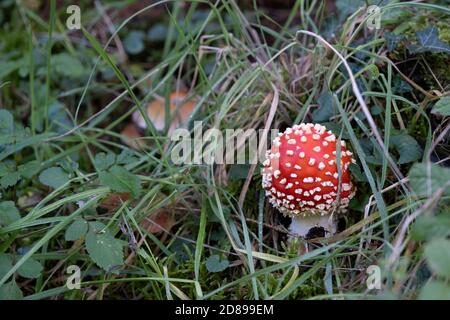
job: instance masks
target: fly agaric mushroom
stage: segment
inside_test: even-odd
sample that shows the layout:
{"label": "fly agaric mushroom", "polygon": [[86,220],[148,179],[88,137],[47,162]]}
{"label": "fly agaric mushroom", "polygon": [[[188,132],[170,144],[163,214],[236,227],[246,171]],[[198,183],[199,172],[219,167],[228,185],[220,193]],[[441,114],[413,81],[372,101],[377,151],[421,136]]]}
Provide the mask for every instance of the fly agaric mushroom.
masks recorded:
{"label": "fly agaric mushroom", "polygon": [[274,139],[271,150],[267,150],[262,172],[262,185],[265,190],[271,204],[285,215],[292,217],[290,228],[291,233],[308,239],[319,233],[328,236],[336,232],[336,222],[334,212],[345,212],[350,200],[354,195],[356,190],[351,181],[351,177],[348,168],[349,164],[355,162],[350,151],[346,150],[346,145],[344,141],[340,141],[340,171],[337,165],[337,140],[335,135],[320,124],[303,123],[287,129]]}

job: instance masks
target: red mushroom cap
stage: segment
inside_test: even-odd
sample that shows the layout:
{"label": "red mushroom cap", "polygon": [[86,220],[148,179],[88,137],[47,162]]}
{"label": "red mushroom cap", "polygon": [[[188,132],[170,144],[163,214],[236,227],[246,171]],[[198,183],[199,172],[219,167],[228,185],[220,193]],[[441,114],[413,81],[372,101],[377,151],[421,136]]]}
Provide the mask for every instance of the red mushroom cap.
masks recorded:
{"label": "red mushroom cap", "polygon": [[[352,183],[350,173],[348,169],[349,164],[355,162],[350,151],[347,151],[345,142],[341,140],[340,152],[341,172],[340,178],[337,165],[337,140],[335,135],[320,124],[302,124],[287,129],[274,139],[271,150],[267,151],[262,172],[262,183],[271,204],[285,215],[294,216],[301,215],[305,216],[318,214],[322,215],[329,214],[333,208],[344,209],[355,194],[355,188]],[[340,197],[337,196],[340,189]]]}

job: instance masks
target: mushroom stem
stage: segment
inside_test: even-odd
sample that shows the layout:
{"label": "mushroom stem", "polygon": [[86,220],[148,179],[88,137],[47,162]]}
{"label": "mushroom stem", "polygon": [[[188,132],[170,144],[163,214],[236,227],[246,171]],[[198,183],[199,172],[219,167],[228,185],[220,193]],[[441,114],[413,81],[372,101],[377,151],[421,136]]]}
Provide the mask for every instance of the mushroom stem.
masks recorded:
{"label": "mushroom stem", "polygon": [[292,235],[303,237],[307,239],[318,237],[329,237],[335,233],[337,226],[336,227],[337,222],[333,214],[331,215],[313,215],[304,217],[302,216],[293,217],[292,222],[289,228]]}

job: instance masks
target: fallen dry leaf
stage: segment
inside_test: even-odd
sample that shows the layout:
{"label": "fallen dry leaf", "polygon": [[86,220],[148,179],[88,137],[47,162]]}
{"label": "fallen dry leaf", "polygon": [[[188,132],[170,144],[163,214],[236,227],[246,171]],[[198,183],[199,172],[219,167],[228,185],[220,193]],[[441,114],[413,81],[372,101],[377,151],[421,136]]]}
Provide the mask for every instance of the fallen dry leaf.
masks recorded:
{"label": "fallen dry leaf", "polygon": [[157,212],[152,214],[144,219],[141,223],[142,227],[146,229],[149,233],[156,234],[163,232],[165,230],[169,231],[173,226],[175,222],[172,215],[169,210],[162,209]]}
{"label": "fallen dry leaf", "polygon": [[99,205],[99,207],[108,210],[108,211],[112,211],[122,205],[122,203],[129,199],[129,193],[112,193],[102,201]]}
{"label": "fallen dry leaf", "polygon": [[19,208],[26,208],[31,207],[39,203],[43,198],[42,194],[35,192],[29,192],[19,198],[17,202]]}

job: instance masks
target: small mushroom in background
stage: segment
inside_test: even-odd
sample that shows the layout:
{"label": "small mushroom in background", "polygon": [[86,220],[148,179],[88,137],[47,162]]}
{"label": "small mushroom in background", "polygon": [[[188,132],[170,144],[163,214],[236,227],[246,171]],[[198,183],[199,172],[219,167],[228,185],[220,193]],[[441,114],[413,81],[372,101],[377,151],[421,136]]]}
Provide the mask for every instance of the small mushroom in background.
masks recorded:
{"label": "small mushroom in background", "polygon": [[124,143],[130,147],[134,149],[140,149],[144,147],[146,143],[145,142],[141,133],[138,129],[134,123],[128,123],[124,128],[121,133],[121,138]]}
{"label": "small mushroom in background", "polygon": [[337,140],[335,135],[320,124],[302,124],[287,129],[276,137],[272,144],[272,148],[266,152],[266,159],[263,164],[262,175],[262,184],[270,203],[282,213],[292,218],[290,232],[295,235],[303,237],[307,239],[322,236],[328,237],[335,233],[337,221],[335,213],[345,212],[349,202],[355,193],[356,189],[352,183],[348,165],[356,161],[352,158],[352,153],[346,149],[345,141],[340,142],[340,175],[337,164]]}
{"label": "small mushroom in background", "polygon": [[[171,93],[170,98],[170,103],[169,107],[170,111],[170,120],[171,120],[168,132],[168,136],[176,129],[186,124],[194,109],[197,101],[194,99],[189,99],[186,92],[179,91]],[[121,133],[123,142],[134,149],[142,148],[145,144],[142,133],[140,133],[148,127],[140,111],[138,110],[132,114],[132,123],[130,123],[125,127]],[[151,121],[157,131],[163,131],[165,124],[165,103],[164,99],[155,99],[147,105],[146,111],[150,121]]]}
{"label": "small mushroom in background", "polygon": [[[171,121],[168,132],[168,136],[177,128],[183,125],[187,122],[195,107],[196,101],[188,99],[187,93],[183,92],[173,92],[170,96],[170,117]],[[161,131],[164,129],[165,123],[165,101],[160,99],[156,99],[147,105],[147,115],[152,122],[156,130]],[[132,118],[137,127],[141,129],[146,129],[147,126],[141,113],[137,109],[133,114]]]}

